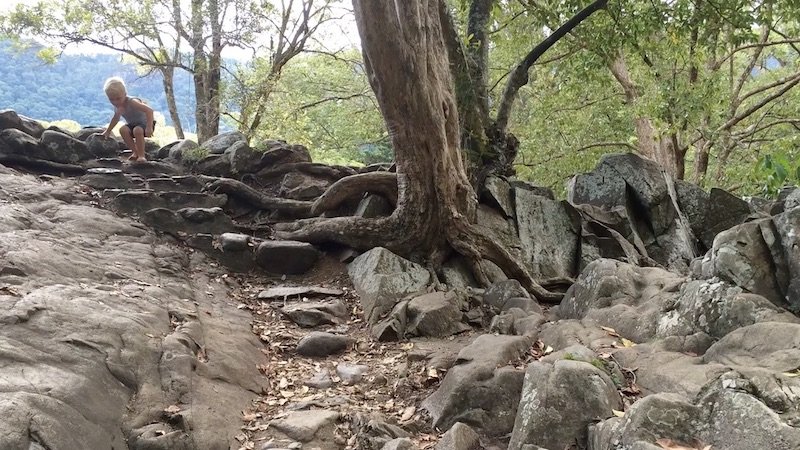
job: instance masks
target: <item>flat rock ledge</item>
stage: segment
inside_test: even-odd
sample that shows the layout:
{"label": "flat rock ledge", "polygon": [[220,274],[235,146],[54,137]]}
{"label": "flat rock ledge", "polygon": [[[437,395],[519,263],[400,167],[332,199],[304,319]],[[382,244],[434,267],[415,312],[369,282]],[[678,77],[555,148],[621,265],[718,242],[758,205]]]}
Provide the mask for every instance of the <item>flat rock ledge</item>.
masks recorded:
{"label": "flat rock ledge", "polygon": [[255,367],[264,360],[249,326],[250,315],[228,302],[225,285],[188,269],[205,261],[158,239],[142,225],[90,205],[88,200],[72,182],[55,179],[45,181],[0,166],[0,347],[0,447],[5,450],[50,449],[227,449],[237,445],[235,438],[241,424],[240,413],[262,389],[263,378]]}

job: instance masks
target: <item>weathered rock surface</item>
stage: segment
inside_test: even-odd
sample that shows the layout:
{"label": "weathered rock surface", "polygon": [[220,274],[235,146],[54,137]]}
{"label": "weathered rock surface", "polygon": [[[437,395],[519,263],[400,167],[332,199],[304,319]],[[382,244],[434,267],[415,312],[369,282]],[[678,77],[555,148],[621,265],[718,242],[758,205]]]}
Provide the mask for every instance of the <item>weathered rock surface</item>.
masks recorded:
{"label": "weathered rock surface", "polygon": [[[247,323],[248,316],[225,302],[224,288],[206,280],[192,280],[187,253],[159,241],[141,225],[88,205],[71,182],[51,180],[48,184],[0,167],[0,266],[0,301],[4,305],[0,320],[0,373],[4,394],[0,404],[0,449],[58,448],[73,449],[220,449],[232,447],[242,422],[229,412],[244,409],[261,388],[262,379],[255,366],[263,357]],[[205,287],[198,293],[193,287],[197,281]]]}

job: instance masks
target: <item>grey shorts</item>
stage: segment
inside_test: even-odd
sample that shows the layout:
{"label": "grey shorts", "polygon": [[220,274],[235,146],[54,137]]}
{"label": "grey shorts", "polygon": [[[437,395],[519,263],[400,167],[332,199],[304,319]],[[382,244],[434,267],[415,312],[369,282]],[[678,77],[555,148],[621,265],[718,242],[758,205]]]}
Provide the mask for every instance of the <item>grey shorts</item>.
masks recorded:
{"label": "grey shorts", "polygon": [[[141,127],[144,132],[146,129],[146,125],[142,122],[143,123],[135,122],[130,122],[132,123],[127,123],[121,126],[122,127],[127,127],[133,134],[133,130],[137,127]],[[153,122],[153,129],[155,129],[156,123],[155,119]]]}

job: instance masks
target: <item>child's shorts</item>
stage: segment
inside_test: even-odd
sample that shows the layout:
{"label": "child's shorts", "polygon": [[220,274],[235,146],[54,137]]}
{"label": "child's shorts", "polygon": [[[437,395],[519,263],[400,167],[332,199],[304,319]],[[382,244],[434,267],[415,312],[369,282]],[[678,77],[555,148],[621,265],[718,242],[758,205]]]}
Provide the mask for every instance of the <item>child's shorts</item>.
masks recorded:
{"label": "child's shorts", "polygon": [[[133,131],[137,126],[142,128],[143,131],[146,130],[146,125],[142,122],[143,123],[135,122],[130,122],[132,123],[127,123],[121,126],[124,127],[128,127],[131,132],[133,132]],[[153,129],[155,129],[156,123],[155,119],[153,122]]]}

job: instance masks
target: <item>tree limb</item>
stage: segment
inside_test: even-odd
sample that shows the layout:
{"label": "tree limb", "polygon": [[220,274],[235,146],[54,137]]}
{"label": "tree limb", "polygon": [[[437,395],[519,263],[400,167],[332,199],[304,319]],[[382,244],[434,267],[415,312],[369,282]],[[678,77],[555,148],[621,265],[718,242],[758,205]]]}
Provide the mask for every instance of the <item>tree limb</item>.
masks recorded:
{"label": "tree limb", "polygon": [[496,125],[500,131],[504,131],[508,124],[511,108],[519,90],[529,82],[528,72],[531,66],[550,48],[564,36],[592,14],[597,11],[604,8],[609,0],[596,0],[579,12],[555,31],[543,41],[531,50],[519,64],[515,68],[510,76],[503,95],[501,101],[496,120]]}

